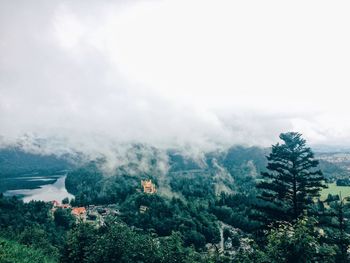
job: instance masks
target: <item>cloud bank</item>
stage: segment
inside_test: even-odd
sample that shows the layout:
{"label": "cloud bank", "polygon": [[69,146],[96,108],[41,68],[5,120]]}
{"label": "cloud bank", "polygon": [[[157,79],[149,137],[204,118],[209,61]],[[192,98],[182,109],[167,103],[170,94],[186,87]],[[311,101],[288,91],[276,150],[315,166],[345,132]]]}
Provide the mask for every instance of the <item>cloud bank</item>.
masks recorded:
{"label": "cloud bank", "polygon": [[347,90],[350,86],[350,67],[349,4],[345,1],[334,3],[323,1],[295,1],[291,3],[276,1],[245,1],[241,3],[229,1],[97,1],[15,1],[0,2],[0,135],[4,144],[30,138],[48,138],[56,142],[55,147],[70,147],[83,151],[95,150],[105,152],[124,144],[142,143],[164,148],[186,147],[200,149],[209,149],[235,144],[259,145],[266,146],[276,141],[278,134],[290,130],[301,131],[312,144],[350,144],[350,122]]}

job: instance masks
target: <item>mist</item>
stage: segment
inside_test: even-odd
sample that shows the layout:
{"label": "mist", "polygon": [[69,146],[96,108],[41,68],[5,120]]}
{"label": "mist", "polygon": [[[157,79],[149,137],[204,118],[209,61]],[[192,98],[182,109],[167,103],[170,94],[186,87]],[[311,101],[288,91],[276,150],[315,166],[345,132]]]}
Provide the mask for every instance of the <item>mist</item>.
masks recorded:
{"label": "mist", "polygon": [[311,144],[335,144],[350,145],[350,123],[348,113],[347,92],[350,82],[348,75],[350,69],[349,4],[343,1],[331,5],[325,1],[296,1],[292,3],[248,1],[241,3],[226,1],[104,1],[0,1],[0,141],[3,146],[18,145],[30,151],[55,152],[79,151],[94,156],[124,156],[132,144],[143,144],[162,149],[174,148],[197,153],[238,144],[268,146],[276,141],[279,133],[294,130],[302,133]]}

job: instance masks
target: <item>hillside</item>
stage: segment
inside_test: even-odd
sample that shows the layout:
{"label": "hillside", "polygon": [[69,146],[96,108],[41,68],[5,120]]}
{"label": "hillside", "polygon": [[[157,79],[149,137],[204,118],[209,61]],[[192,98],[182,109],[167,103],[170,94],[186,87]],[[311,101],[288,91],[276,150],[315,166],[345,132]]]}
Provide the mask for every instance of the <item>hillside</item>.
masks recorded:
{"label": "hillside", "polygon": [[[67,160],[54,156],[46,156],[26,153],[18,149],[4,149],[0,152],[6,172],[6,178],[19,175],[18,171],[37,172],[51,171],[52,174],[67,168],[66,189],[76,197],[69,203],[73,207],[80,207],[85,211],[84,219],[75,220],[69,209],[52,212],[51,203],[35,202],[24,204],[19,200],[0,196],[0,234],[3,251],[2,257],[14,262],[24,257],[31,262],[81,262],[82,257],[89,262],[95,262],[96,258],[105,258],[101,261],[106,263],[108,257],[120,258],[118,253],[125,255],[125,259],[119,262],[132,262],[136,259],[143,261],[145,257],[151,257],[158,262],[166,262],[166,255],[173,259],[182,254],[180,262],[219,262],[224,262],[233,256],[241,262],[255,262],[245,248],[260,253],[264,253],[256,248],[263,245],[255,235],[261,235],[260,230],[263,226],[255,209],[261,202],[257,186],[263,179],[261,172],[266,172],[268,149],[253,147],[234,146],[224,150],[203,153],[195,155],[175,150],[163,150],[143,145],[131,145],[123,159],[118,159],[120,165],[115,165],[111,156],[80,163],[78,167],[73,167]],[[320,167],[330,182],[347,176],[347,160],[332,153],[322,153],[315,156],[320,159]],[[325,196],[334,188],[324,189],[321,200],[311,208],[318,213],[333,207],[337,197],[326,200]],[[335,232],[331,227],[320,225],[327,235],[331,235]],[[133,247],[142,254],[133,254],[126,251],[124,246]],[[143,181],[149,182],[151,191],[145,191]],[[176,254],[169,255],[168,247],[176,248]],[[120,242],[109,247],[105,245],[116,240]],[[147,240],[143,247],[139,244],[139,240]],[[326,224],[328,219],[321,218],[322,224]],[[295,225],[296,230],[304,226]],[[49,255],[55,254],[52,261]],[[312,229],[309,225],[304,231]],[[10,251],[17,251],[14,255]]]}
{"label": "hillside", "polygon": [[55,155],[43,155],[41,154],[28,152],[18,147],[9,147],[5,148],[0,148],[0,178],[8,177],[13,176],[23,176],[35,174],[43,174],[48,175],[53,174],[57,172],[71,168],[72,164],[68,160],[68,158],[63,157],[59,157]]}
{"label": "hillside", "polygon": [[22,245],[16,242],[7,240],[0,237],[0,262],[5,263],[54,263],[58,261],[46,255],[39,249],[34,249],[24,245]]}

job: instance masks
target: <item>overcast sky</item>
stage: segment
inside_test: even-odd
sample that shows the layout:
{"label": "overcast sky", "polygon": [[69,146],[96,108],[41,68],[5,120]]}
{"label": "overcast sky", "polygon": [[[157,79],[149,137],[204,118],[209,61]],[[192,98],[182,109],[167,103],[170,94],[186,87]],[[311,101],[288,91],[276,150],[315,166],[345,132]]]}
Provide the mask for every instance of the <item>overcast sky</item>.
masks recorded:
{"label": "overcast sky", "polygon": [[279,133],[291,130],[299,131],[313,144],[329,144],[350,145],[350,52],[350,1],[218,1],[192,0],[146,1],[32,1],[0,0],[0,135],[4,141],[13,141],[26,134],[43,138],[60,138],[76,145],[111,143],[140,142],[160,146],[173,147],[177,145],[211,146],[240,143],[265,146],[275,142]]}

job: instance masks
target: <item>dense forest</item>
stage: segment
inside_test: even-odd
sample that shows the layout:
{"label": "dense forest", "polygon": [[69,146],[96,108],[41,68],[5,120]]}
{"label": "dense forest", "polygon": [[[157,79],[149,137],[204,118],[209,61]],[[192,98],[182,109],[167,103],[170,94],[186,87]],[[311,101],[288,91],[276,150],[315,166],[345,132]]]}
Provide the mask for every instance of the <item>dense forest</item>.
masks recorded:
{"label": "dense forest", "polygon": [[59,157],[52,154],[48,155],[28,152],[23,150],[18,146],[15,147],[0,148],[0,178],[12,176],[21,176],[34,173],[37,174],[53,174],[60,171],[69,169],[73,167],[72,162],[68,162],[69,155]]}
{"label": "dense forest", "polygon": [[[107,216],[103,225],[99,226],[74,218],[69,210],[59,209],[52,212],[52,204],[41,202],[24,203],[16,197],[0,196],[0,262],[262,262],[350,262],[348,250],[350,244],[349,231],[350,206],[348,200],[340,195],[330,195],[324,200],[320,200],[320,192],[332,181],[346,182],[346,169],[335,165],[325,160],[318,160],[299,133],[285,133],[280,136],[281,142],[274,145],[269,149],[236,146],[224,151],[210,152],[195,158],[173,150],[162,152],[154,148],[138,145],[132,146],[133,158],[111,172],[103,168],[108,160],[102,159],[87,162],[76,168],[63,163],[65,168],[69,170],[66,181],[66,189],[76,197],[70,201],[72,206],[115,205],[119,214]],[[152,180],[158,192],[151,194],[143,191],[140,180]]]}

